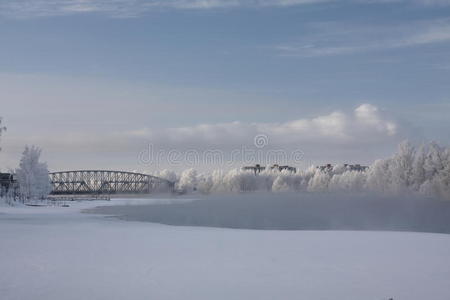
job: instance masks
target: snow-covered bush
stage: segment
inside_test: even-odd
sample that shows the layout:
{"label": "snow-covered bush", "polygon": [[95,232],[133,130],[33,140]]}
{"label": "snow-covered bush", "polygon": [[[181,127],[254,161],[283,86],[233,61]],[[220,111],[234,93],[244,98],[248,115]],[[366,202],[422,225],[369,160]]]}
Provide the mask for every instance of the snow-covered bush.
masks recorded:
{"label": "snow-covered bush", "polygon": [[43,199],[51,192],[51,184],[48,172],[47,164],[39,161],[41,153],[41,149],[32,145],[31,147],[26,146],[21,158],[19,167],[16,171],[16,174],[19,186],[21,197],[25,199]]}

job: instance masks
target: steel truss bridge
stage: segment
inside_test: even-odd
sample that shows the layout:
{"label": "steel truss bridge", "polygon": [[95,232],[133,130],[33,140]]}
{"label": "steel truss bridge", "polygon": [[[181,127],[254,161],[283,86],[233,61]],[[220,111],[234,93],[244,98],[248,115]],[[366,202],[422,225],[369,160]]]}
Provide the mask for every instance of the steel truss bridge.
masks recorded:
{"label": "steel truss bridge", "polygon": [[111,194],[145,194],[155,192],[173,191],[174,183],[165,179],[145,174],[131,172],[99,170],[79,170],[75,171],[51,172],[49,174],[53,188],[51,194],[56,195],[61,195],[76,194],[80,195]]}

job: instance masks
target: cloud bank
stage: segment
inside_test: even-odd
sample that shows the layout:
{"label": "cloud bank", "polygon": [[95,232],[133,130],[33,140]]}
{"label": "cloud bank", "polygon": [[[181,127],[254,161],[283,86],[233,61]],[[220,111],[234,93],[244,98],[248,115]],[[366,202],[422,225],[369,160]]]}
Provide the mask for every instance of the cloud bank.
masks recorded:
{"label": "cloud bank", "polygon": [[386,112],[371,104],[366,103],[360,105],[350,112],[336,111],[310,118],[301,118],[289,121],[276,123],[252,123],[237,121],[225,123],[206,123],[192,126],[168,128],[146,128],[128,131],[121,131],[97,133],[74,132],[58,135],[56,139],[50,139],[43,137],[35,137],[35,141],[45,141],[48,145],[59,149],[70,148],[79,151],[88,151],[112,149],[121,150],[129,150],[143,145],[150,144],[167,150],[176,149],[201,149],[210,148],[226,150],[243,146],[253,147],[257,136],[265,136],[267,140],[264,145],[277,148],[300,148],[305,145],[350,146],[348,147],[390,143],[404,138],[405,132],[401,125]]}
{"label": "cloud bank", "polygon": [[369,162],[392,151],[392,147],[407,136],[403,125],[384,111],[371,104],[365,103],[348,112],[339,110],[309,118],[303,118],[277,123],[252,123],[239,121],[226,123],[211,123],[192,126],[169,128],[147,128],[135,130],[94,132],[82,131],[46,136],[38,136],[10,139],[4,148],[11,152],[3,153],[7,155],[18,154],[25,144],[35,144],[42,148],[50,169],[55,170],[77,167],[116,168],[142,171],[168,168],[181,169],[188,167],[196,167],[200,169],[221,168],[227,169],[248,164],[260,163],[265,164],[273,163],[301,165],[305,166],[313,162],[353,162],[360,163]]}
{"label": "cloud bank", "polygon": [[399,125],[374,105],[368,104],[362,104],[349,113],[338,111],[312,118],[305,118],[279,123],[253,123],[235,122],[215,124],[203,124],[189,127],[169,128],[161,130],[143,129],[126,133],[132,137],[145,139],[172,146],[184,146],[188,144],[201,145],[235,145],[252,143],[256,135],[266,135],[272,145],[299,145],[303,143],[311,143],[318,142],[328,144],[363,144],[381,142],[395,138],[400,133]]}

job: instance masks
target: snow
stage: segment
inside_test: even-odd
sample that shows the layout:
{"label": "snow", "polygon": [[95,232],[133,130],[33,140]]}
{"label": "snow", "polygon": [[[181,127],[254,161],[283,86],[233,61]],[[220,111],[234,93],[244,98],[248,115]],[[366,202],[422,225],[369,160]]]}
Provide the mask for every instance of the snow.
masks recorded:
{"label": "snow", "polygon": [[129,222],[103,216],[79,213],[81,209],[102,205],[160,203],[178,201],[167,199],[123,199],[119,200],[71,203],[71,207],[0,207],[0,299],[43,299],[47,300],[76,299],[196,299],[356,299],[421,299],[446,300],[450,298],[448,280],[450,273],[450,235],[442,234],[387,232],[239,230],[233,229],[171,226],[141,222]]}

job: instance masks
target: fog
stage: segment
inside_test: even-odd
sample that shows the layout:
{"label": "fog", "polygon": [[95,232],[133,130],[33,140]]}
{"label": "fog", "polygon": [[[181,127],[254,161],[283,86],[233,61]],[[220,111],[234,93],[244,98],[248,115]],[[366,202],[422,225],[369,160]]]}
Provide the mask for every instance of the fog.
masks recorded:
{"label": "fog", "polygon": [[94,209],[95,212],[118,216],[121,219],[154,222],[173,225],[223,227],[232,228],[292,230],[387,230],[450,233],[450,160],[450,150],[432,142],[417,148],[406,142],[399,145],[398,152],[390,158],[375,161],[366,171],[355,171],[341,165],[323,169],[312,167],[306,170],[289,171],[267,170],[257,174],[251,171],[236,170],[226,171],[218,171],[202,174],[190,168],[179,175],[167,170],[156,174],[176,183],[177,192],[200,199],[190,203],[178,203],[166,205],[107,207]]}
{"label": "fog", "polygon": [[261,193],[227,194],[204,196],[198,201],[169,204],[116,206],[95,208],[89,212],[113,215],[125,220],[152,222],[170,225],[219,227],[232,228],[276,230],[388,230],[445,233],[450,233],[450,202],[426,198],[409,197],[405,198],[397,197],[384,197],[372,194],[356,194],[308,192],[290,193]]}

